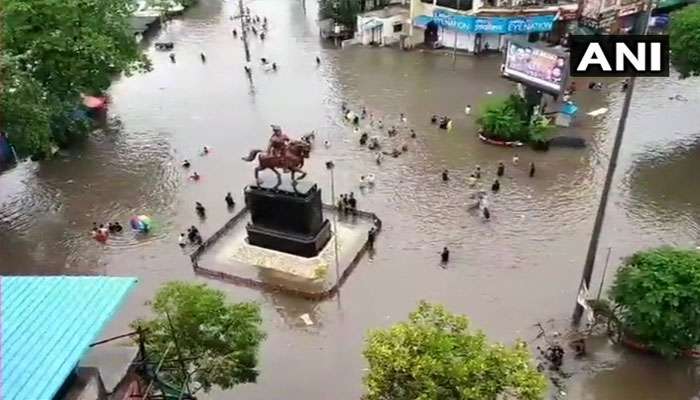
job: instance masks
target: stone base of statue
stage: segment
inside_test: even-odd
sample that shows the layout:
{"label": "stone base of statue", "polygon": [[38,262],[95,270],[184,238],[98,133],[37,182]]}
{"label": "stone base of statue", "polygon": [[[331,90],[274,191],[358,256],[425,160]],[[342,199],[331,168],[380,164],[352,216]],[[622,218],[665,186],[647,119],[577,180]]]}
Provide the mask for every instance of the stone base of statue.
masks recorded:
{"label": "stone base of statue", "polygon": [[293,187],[290,180],[284,179],[282,185],[275,188],[276,178],[269,181],[248,186],[245,190],[245,202],[250,214],[251,219],[246,228],[249,244],[256,246],[305,257],[316,257],[331,237],[331,227],[329,221],[324,219],[321,195],[321,190],[314,184],[299,182]]}

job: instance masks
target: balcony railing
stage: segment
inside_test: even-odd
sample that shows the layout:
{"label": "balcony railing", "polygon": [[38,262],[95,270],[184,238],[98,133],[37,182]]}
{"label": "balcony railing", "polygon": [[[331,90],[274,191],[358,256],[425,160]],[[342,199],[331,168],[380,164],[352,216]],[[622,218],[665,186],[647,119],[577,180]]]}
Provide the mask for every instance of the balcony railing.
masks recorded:
{"label": "balcony railing", "polygon": [[549,7],[573,4],[577,4],[577,1],[573,0],[484,0],[482,9],[496,8],[503,9],[526,9],[547,8]]}

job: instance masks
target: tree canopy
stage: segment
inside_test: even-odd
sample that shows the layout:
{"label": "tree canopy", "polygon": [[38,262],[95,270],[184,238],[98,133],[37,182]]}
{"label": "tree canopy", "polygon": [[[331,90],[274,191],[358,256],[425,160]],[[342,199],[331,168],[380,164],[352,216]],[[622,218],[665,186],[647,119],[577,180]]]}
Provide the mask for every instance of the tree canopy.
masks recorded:
{"label": "tree canopy", "polygon": [[682,77],[700,75],[700,5],[691,5],[672,13],[669,33],[671,52],[671,61]]}
{"label": "tree canopy", "polygon": [[617,271],[615,281],[611,289],[611,297],[615,304],[615,313],[622,323],[625,333],[662,354],[669,356],[675,356],[700,344],[700,251],[665,248],[635,253]]}
{"label": "tree canopy", "polygon": [[30,74],[19,67],[20,60],[4,55],[0,59],[0,68],[2,72],[0,88],[0,107],[2,128],[10,133],[16,150],[22,154],[27,154],[32,152],[47,153],[51,142],[51,117],[56,111],[46,99],[46,92],[41,84]]}
{"label": "tree canopy", "polygon": [[408,321],[397,324],[387,329],[374,331],[370,333],[364,353],[369,365],[369,370],[364,379],[367,391],[366,400],[440,400],[444,399],[463,400],[495,399],[505,395],[520,399],[529,400],[541,399],[546,386],[545,379],[530,363],[531,356],[524,343],[518,341],[512,349],[499,344],[489,344],[485,335],[479,331],[470,331],[467,317],[451,314],[441,306],[421,302],[417,310],[410,314]]}
{"label": "tree canopy", "polygon": [[336,23],[343,25],[349,29],[354,30],[357,23],[357,15],[363,11],[364,3],[359,0],[320,0],[319,5],[319,17],[322,19],[329,18],[333,19]]}
{"label": "tree canopy", "polygon": [[[151,320],[137,320],[132,325],[146,330],[146,353],[152,355],[151,362],[157,362],[164,357],[172,367],[161,372],[167,381],[174,383],[176,387],[182,387],[185,382],[196,385],[191,392],[201,389],[208,391],[215,385],[223,389],[227,389],[241,383],[255,382],[258,375],[256,368],[258,347],[265,336],[260,328],[261,320],[259,306],[254,303],[227,303],[224,293],[201,284],[193,284],[182,282],[170,282],[159,289],[152,304],[152,308],[155,315]],[[185,365],[185,371],[177,367],[181,359]]]}
{"label": "tree canopy", "polygon": [[[100,94],[109,87],[112,78],[120,73],[130,73],[147,70],[150,66],[147,59],[139,50],[129,26],[129,18],[134,5],[132,0],[4,0],[2,7],[1,45],[4,55],[13,62],[6,61],[2,65],[2,78],[5,83],[9,81],[15,85],[15,91],[23,87],[22,95],[2,104],[2,129],[6,130],[11,140],[23,153],[44,153],[52,142],[60,142],[68,129],[76,129],[71,120],[74,111],[80,107],[80,93],[91,95]],[[35,107],[48,114],[49,125],[38,123],[33,116],[24,124],[23,119],[28,115],[17,113]],[[42,114],[39,120],[44,120],[47,116]]]}

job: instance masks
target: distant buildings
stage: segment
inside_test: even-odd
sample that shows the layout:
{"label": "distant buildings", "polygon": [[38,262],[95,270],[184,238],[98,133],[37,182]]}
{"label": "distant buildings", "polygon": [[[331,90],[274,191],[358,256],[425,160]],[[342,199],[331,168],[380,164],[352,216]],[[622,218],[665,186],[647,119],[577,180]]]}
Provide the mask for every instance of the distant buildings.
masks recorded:
{"label": "distant buildings", "polygon": [[[536,42],[541,41],[554,45],[568,46],[568,36],[572,34],[623,34],[641,32],[644,27],[644,13],[648,11],[648,0],[405,0],[400,4],[391,4],[383,8],[370,11],[358,15],[354,42],[369,45],[388,45],[400,43],[402,47],[424,46],[430,48],[453,48],[475,54],[490,51],[502,51],[509,40]],[[684,6],[689,0],[659,0],[654,3],[653,16],[649,25],[662,30],[668,25],[668,11]]]}
{"label": "distant buildings", "polygon": [[614,34],[623,34],[635,31],[642,32],[643,24],[642,12],[646,10],[647,1],[643,0],[586,0],[583,4],[579,24],[583,27],[590,29],[593,33]]}
{"label": "distant buildings", "polygon": [[422,43],[430,47],[449,47],[476,53],[492,50],[502,50],[508,41],[514,39],[534,41],[541,40],[558,43],[570,29],[570,25],[576,21],[579,5],[574,1],[506,0],[411,0],[410,13],[412,24],[410,31],[410,40],[412,44]]}

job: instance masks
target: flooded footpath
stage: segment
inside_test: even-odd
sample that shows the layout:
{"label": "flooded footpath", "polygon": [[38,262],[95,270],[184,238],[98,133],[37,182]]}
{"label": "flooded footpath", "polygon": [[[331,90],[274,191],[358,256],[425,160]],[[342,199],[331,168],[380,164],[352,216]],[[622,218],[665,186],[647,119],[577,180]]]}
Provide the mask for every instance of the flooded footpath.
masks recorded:
{"label": "flooded footpath", "polygon": [[[443,304],[452,311],[465,314],[494,340],[535,339],[537,321],[564,330],[572,310],[623,95],[616,81],[605,92],[579,91],[574,97],[584,112],[607,106],[611,111],[600,117],[581,115],[571,132],[589,141],[586,150],[553,149],[546,154],[518,148],[519,165],[511,165],[514,150],[485,145],[475,137],[474,116],[463,113],[466,104],[477,106],[492,97],[513,92],[514,84],[499,77],[500,57],[459,57],[455,65],[446,54],[356,47],[340,50],[319,42],[315,5],[283,0],[250,1],[251,12],[268,17],[271,29],[265,40],[251,39],[254,70],[250,81],[243,72],[244,52],[241,40],[233,37],[235,2],[203,0],[156,35],[153,41],[174,41],[177,63],[171,63],[166,52],[157,52],[149,42],[143,44],[155,67],[151,73],[119,79],[112,86],[109,125],[52,161],[22,164],[0,176],[0,274],[97,274],[137,276],[140,286],[108,334],[122,332],[130,320],[148,312],[145,303],[162,283],[175,279],[202,281],[226,291],[232,299],[260,301],[269,338],[262,345],[259,382],[234,388],[235,395],[249,400],[281,398],[292,400],[358,399],[362,392],[363,359],[361,353],[366,332],[403,320],[422,298]],[[376,213],[384,222],[373,260],[363,259],[335,299],[313,302],[224,284],[194,275],[188,258],[177,245],[178,234],[196,223],[206,238],[230,217],[223,198],[230,191],[239,205],[243,202],[243,188],[252,181],[252,166],[240,160],[251,149],[266,146],[271,124],[279,124],[293,137],[316,129],[317,145],[305,167],[330,202],[330,179],[324,162],[334,160],[336,193],[355,192],[359,208]],[[632,251],[662,244],[697,247],[700,234],[700,193],[696,171],[700,168],[700,81],[669,78],[638,80],[603,232],[593,288],[597,288],[609,246],[612,267]],[[651,399],[687,399],[700,392],[700,379],[694,362],[669,361],[633,354],[601,340],[584,363],[568,366],[573,374],[566,398],[584,400]],[[386,125],[401,125],[400,113],[407,115],[406,127],[392,145],[407,144],[409,152],[378,164],[341,117],[341,102],[356,110],[364,106]],[[489,188],[501,159],[507,166],[499,194],[490,196],[492,218],[487,223],[467,209],[472,201],[466,179],[478,164],[484,172],[480,184]],[[149,214],[154,222],[153,234],[143,237],[123,233],[102,246],[88,237],[92,222],[126,221],[135,214]],[[432,113],[451,116],[455,124],[452,134],[438,129],[428,121]],[[374,189],[360,190],[358,178],[371,172],[377,177]],[[278,72],[264,71],[257,61],[262,56],[278,63]],[[448,269],[438,267],[441,247],[452,249]],[[194,208],[196,200],[207,206],[207,219],[199,223]],[[529,161],[537,165],[536,177],[527,176]],[[307,313],[315,323],[308,327],[298,316]],[[186,178],[194,170],[203,177],[196,183]],[[189,172],[179,167],[184,158],[193,162]],[[232,394],[210,393],[208,399],[230,398]],[[448,169],[452,180],[442,183],[441,170]],[[213,150],[206,156],[199,155],[204,144]],[[668,100],[679,93],[689,101]],[[406,129],[413,128],[418,136],[410,139]],[[199,53],[206,53],[207,63],[200,62]]]}

